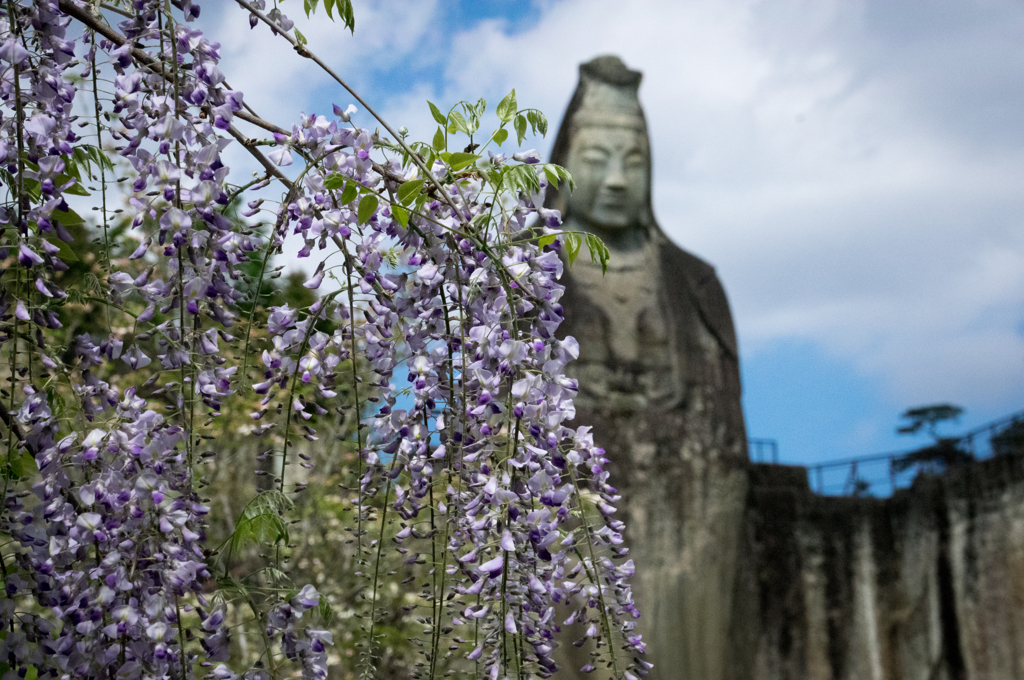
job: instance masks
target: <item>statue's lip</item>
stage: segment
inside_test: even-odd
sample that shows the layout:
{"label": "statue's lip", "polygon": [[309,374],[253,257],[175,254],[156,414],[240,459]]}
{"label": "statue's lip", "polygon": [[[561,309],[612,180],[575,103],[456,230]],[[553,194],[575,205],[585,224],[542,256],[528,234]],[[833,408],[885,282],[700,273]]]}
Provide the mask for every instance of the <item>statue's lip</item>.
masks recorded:
{"label": "statue's lip", "polygon": [[628,196],[623,195],[623,192],[605,190],[598,193],[595,203],[595,207],[608,208],[627,208],[629,204]]}

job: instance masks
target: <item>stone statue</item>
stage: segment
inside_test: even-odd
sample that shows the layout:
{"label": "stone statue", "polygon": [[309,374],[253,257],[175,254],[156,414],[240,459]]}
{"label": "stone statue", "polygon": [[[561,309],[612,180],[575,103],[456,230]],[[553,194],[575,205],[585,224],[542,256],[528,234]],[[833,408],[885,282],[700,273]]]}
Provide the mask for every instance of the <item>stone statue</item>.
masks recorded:
{"label": "stone statue", "polygon": [[[746,439],[741,405],[737,342],[726,296],[712,266],[670,242],[653,217],[651,201],[651,156],[645,119],[637,97],[642,73],[628,69],[618,57],[602,56],[582,65],[578,84],[555,141],[551,161],[569,168],[577,189],[549,194],[546,207],[562,210],[566,229],[598,234],[612,253],[606,274],[583,253],[565,276],[565,320],[560,331],[579,340],[580,357],[574,369],[580,385],[576,423],[593,425],[597,443],[607,450],[612,464],[612,482],[623,494],[619,509],[627,523],[626,539],[637,567],[633,595],[642,614],[638,627],[647,645],[652,679],[719,680],[731,674],[727,661],[738,544],[746,491]],[[586,663],[578,653],[571,665]]]}

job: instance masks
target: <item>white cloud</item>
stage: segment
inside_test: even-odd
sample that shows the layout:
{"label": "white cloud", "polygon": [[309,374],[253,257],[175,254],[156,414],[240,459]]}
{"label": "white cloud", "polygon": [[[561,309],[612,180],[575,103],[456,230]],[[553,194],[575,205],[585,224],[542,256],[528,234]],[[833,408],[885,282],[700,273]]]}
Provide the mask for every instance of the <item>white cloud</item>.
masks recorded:
{"label": "white cloud", "polygon": [[[986,18],[964,22],[956,15],[924,21],[932,6],[919,5],[894,18],[885,4],[843,2],[645,1],[569,0],[548,6],[537,26],[513,36],[490,22],[455,38],[449,69],[451,94],[463,94],[479,82],[503,89],[516,85],[557,119],[575,85],[575,65],[601,53],[617,53],[646,76],[641,91],[653,139],[656,214],[671,238],[715,264],[729,291],[746,356],[780,338],[808,338],[882,381],[891,398],[908,403],[941,397],[984,405],[1024,397],[1024,196],[1020,190],[1024,156],[1018,118],[1001,115],[1024,100],[1019,83],[1024,64],[1015,47],[1024,36],[1024,13],[1019,6],[988,4]],[[992,66],[978,85],[979,65]]]}
{"label": "white cloud", "polygon": [[[344,106],[352,101],[351,96],[310,61],[300,58],[286,42],[273,35],[263,23],[251,31],[246,21],[246,14],[232,2],[224,2],[207,26],[222,46],[222,68],[230,77],[232,86],[246,92],[246,100],[266,118],[278,122],[297,121],[298,110],[332,101]],[[357,31],[351,36],[340,22],[331,22],[321,10],[308,19],[298,6],[284,8],[308,41],[310,46],[343,80],[363,93],[373,74],[402,66],[417,47],[430,40],[429,31],[437,10],[438,0],[388,0],[388,2],[360,5],[357,17]]]}
{"label": "white cloud", "polygon": [[[298,23],[313,45],[383,109],[390,120],[422,136],[434,131],[423,100],[431,97],[439,104],[485,96],[493,103],[515,86],[520,104],[544,109],[555,128],[576,82],[576,65],[601,53],[615,53],[645,74],[641,92],[653,140],[655,212],[672,239],[715,264],[730,295],[747,358],[775,339],[808,339],[883,382],[891,398],[906,403],[939,398],[993,404],[1024,398],[1024,191],[1024,128],[1019,125],[1024,102],[1024,8],[1011,2],[892,3],[888,0],[633,0],[540,0],[538,21],[522,29],[494,19],[471,26],[445,27],[443,6],[437,0],[359,3],[355,39],[325,21]],[[249,34],[243,18],[223,38],[226,70],[260,110],[289,121],[299,107],[349,101],[263,29]]]}

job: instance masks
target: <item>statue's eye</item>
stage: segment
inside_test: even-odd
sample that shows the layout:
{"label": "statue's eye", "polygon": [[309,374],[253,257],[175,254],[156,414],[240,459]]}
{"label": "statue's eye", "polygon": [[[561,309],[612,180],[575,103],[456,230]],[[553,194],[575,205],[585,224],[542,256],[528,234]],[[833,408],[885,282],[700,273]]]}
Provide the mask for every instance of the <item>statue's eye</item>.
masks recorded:
{"label": "statue's eye", "polygon": [[606,164],[609,154],[603,150],[594,148],[595,149],[588,149],[583,152],[582,157],[583,162],[593,165],[601,165]]}
{"label": "statue's eye", "polygon": [[634,170],[646,168],[646,160],[642,153],[630,153],[625,160],[625,164],[628,169]]}

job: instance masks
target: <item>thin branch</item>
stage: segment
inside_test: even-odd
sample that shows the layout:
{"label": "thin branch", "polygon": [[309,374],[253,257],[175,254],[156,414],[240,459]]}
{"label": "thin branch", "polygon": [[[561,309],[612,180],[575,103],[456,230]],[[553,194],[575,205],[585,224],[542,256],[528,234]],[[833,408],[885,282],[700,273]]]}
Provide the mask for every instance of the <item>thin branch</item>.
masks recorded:
{"label": "thin branch", "polygon": [[127,11],[112,5],[108,3],[101,3],[102,9],[118,14],[127,18],[135,18],[131,13]]}
{"label": "thin branch", "polygon": [[[438,196],[451,210],[452,214],[463,229],[462,235],[474,242],[477,246],[498,268],[501,284],[505,289],[509,300],[515,299],[509,284],[515,279],[508,272],[500,258],[495,255],[485,238],[473,234],[470,223],[465,217],[448,192],[426,166],[422,158],[409,147],[401,136],[397,134],[385,120],[321,59],[271,21],[269,17],[247,0],[235,0],[237,3],[270,27],[293,47],[299,55],[314,62],[347,91],[395,138],[409,157],[423,173],[425,181],[429,182]],[[374,163],[374,168],[388,179],[393,178],[395,174],[385,171]],[[403,182],[404,178],[398,178],[399,183]]]}
{"label": "thin branch", "polygon": [[411,149],[400,135],[351,87],[322,60],[305,46],[298,43],[296,39],[284,32],[277,26],[262,12],[246,0],[235,0],[239,5],[246,9],[276,31],[282,37],[291,44],[299,55],[312,61],[339,84],[371,115],[396,139],[398,143],[423,173],[425,178],[438,193],[439,197],[452,209],[453,215],[466,227],[470,226],[450,196],[426,166],[422,158]]}
{"label": "thin branch", "polygon": [[[113,43],[120,47],[130,42],[115,30],[101,21],[101,18],[78,6],[71,0],[58,0],[58,6],[60,11],[72,17]],[[291,183],[252,143],[250,139],[231,125],[228,131],[265,169],[291,189]],[[130,52],[133,59],[157,75],[169,80],[169,76],[159,68],[160,62],[143,50],[133,47]],[[287,134],[287,131],[254,115],[240,111],[234,114],[238,118],[273,132]],[[211,106],[201,107],[208,115],[212,115]]]}

